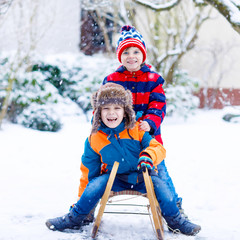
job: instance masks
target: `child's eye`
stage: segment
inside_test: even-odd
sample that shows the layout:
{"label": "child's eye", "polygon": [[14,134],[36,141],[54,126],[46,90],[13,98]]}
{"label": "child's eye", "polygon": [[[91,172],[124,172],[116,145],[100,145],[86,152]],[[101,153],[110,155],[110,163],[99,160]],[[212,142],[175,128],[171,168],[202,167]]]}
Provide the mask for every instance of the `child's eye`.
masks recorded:
{"label": "child's eye", "polygon": [[134,51],[134,54],[138,54],[140,52],[138,51]]}
{"label": "child's eye", "polygon": [[127,55],[129,53],[126,51],[122,53],[125,55]]}

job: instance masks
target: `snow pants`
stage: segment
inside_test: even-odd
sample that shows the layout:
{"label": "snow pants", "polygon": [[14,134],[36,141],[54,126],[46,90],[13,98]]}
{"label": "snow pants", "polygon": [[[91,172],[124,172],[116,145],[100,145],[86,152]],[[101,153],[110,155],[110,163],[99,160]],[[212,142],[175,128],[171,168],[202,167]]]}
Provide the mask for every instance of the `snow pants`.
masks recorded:
{"label": "snow pants", "polygon": [[[75,205],[73,209],[76,214],[81,214],[85,215],[89,213],[96,205],[103,195],[109,178],[109,174],[103,174],[89,182],[86,188],[78,202]],[[157,176],[151,176],[153,182],[155,193],[161,209],[163,216],[172,216],[176,215],[179,211],[173,194],[162,180]],[[122,181],[116,177],[111,190],[118,192],[124,190],[135,190],[144,193],[146,193],[145,183],[143,182],[132,184]]]}

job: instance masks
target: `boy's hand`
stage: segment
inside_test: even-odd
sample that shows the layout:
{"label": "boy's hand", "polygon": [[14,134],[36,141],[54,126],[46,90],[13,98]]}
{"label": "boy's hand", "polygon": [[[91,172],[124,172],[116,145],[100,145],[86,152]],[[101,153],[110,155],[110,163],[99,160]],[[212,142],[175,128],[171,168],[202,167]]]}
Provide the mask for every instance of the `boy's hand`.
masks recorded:
{"label": "boy's hand", "polygon": [[147,121],[143,121],[141,120],[139,125],[139,129],[143,131],[148,132],[152,129],[151,128]]}
{"label": "boy's hand", "polygon": [[138,161],[138,164],[137,169],[139,170],[144,168],[151,169],[149,170],[153,169],[153,162],[151,158],[147,156],[141,156]]}

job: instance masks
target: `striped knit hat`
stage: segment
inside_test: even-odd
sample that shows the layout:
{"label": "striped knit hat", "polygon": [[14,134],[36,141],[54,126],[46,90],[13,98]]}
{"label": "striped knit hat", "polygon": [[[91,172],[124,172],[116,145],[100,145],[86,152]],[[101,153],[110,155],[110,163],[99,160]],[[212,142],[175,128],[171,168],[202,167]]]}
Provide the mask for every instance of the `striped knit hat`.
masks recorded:
{"label": "striped knit hat", "polygon": [[124,50],[129,47],[136,47],[140,49],[143,55],[143,63],[146,59],[146,53],[147,55],[146,46],[144,40],[142,36],[134,27],[127,25],[126,25],[122,27],[121,31],[121,35],[118,41],[117,46],[117,56],[120,63],[121,61],[121,55]]}
{"label": "striped knit hat", "polygon": [[135,111],[133,110],[132,101],[132,94],[130,90],[125,90],[124,87],[118,84],[112,83],[106,83],[105,85],[101,86],[99,90],[92,95],[92,101],[91,101],[94,112],[92,125],[92,129],[91,133],[96,133],[101,124],[101,109],[104,105],[111,104],[118,104],[124,107],[125,115],[125,127],[126,129],[130,129],[134,127],[135,121]]}

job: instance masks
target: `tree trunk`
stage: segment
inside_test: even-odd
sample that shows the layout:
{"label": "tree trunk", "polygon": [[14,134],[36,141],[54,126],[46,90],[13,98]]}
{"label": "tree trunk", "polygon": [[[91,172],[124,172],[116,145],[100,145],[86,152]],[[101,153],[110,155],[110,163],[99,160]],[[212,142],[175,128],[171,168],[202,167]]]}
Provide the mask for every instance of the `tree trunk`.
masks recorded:
{"label": "tree trunk", "polygon": [[3,102],[2,109],[0,113],[0,130],[2,127],[2,123],[4,118],[5,118],[7,111],[9,103],[9,100],[13,85],[15,79],[10,77],[8,82],[8,86],[6,90],[6,96]]}

